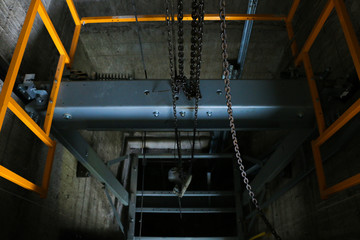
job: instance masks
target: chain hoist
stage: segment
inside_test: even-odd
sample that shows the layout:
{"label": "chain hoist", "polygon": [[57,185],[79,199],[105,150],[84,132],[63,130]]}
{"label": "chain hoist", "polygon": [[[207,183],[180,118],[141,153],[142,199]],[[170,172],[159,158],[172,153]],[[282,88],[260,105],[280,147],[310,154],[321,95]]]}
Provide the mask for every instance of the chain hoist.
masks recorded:
{"label": "chain hoist", "polygon": [[221,43],[222,50],[223,68],[223,72],[225,87],[225,92],[227,108],[228,115],[230,123],[230,129],[235,153],[240,172],[247,191],[248,191],[251,201],[256,208],[260,216],[266,225],[273,235],[277,240],[281,240],[280,236],[279,236],[274,228],[267,219],[258,203],[258,202],[252,189],[247,176],[241,156],[237,139],[236,131],[233,114],[230,88],[229,67],[227,48],[227,44],[226,23],[225,19],[226,19],[225,7],[226,5],[225,0],[220,0],[220,14],[221,25],[220,23],[221,31],[221,35],[222,45]]}
{"label": "chain hoist", "polygon": [[[201,54],[202,50],[203,27],[204,13],[204,0],[192,0],[192,7],[191,39],[190,70],[190,79],[187,78],[184,73],[184,36],[183,13],[183,0],[178,0],[177,2],[178,38],[177,55],[176,53],[174,27],[174,22],[173,7],[170,15],[169,0],[166,0],[166,19],[168,38],[169,61],[170,69],[172,96],[175,135],[177,146],[178,157],[179,159],[178,170],[180,173],[180,177],[183,183],[182,186],[188,185],[186,179],[191,175],[197,125],[199,100],[201,97],[199,85],[200,85]],[[181,156],[181,146],[179,136],[176,103],[180,95],[181,89],[188,100],[195,99],[194,116],[193,141],[192,148],[192,160],[186,177],[184,173]],[[178,60],[178,74],[176,68]],[[181,188],[180,193],[183,192]],[[176,56],[178,57],[176,62]]]}
{"label": "chain hoist", "polygon": [[[180,90],[175,78],[176,78],[177,73],[176,72],[176,56],[175,45],[173,41],[174,37],[174,18],[173,11],[171,13],[171,18],[170,15],[169,6],[169,2],[170,1],[166,0],[166,19],[168,35],[168,47],[169,57],[170,73],[171,81],[172,95],[173,113],[175,129],[175,135],[177,146],[178,155],[179,161],[179,167],[182,168],[181,151],[181,145],[179,140],[178,125],[177,117],[176,102],[178,97],[179,91]],[[173,10],[173,6],[172,9]]]}

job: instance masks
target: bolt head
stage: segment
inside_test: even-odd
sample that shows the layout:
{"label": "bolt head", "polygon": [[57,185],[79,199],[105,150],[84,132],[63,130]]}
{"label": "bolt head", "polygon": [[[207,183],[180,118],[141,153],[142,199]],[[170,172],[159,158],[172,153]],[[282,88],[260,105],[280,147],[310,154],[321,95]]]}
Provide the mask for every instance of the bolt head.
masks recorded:
{"label": "bolt head", "polygon": [[158,117],[160,115],[159,111],[154,111],[153,113],[154,117]]}
{"label": "bolt head", "polygon": [[66,114],[63,114],[63,118],[67,120],[68,120],[72,119],[72,115],[68,113],[64,113]]}
{"label": "bolt head", "polygon": [[185,117],[186,113],[187,112],[181,111],[179,113],[181,117]]}
{"label": "bolt head", "polygon": [[208,117],[212,117],[212,112],[208,111],[207,114]]}

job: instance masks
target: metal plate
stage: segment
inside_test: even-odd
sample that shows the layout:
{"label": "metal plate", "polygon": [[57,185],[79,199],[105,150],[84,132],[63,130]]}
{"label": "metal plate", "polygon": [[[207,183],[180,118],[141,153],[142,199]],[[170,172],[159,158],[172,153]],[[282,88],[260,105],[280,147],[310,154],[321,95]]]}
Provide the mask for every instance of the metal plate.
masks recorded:
{"label": "metal plate", "polygon": [[[54,124],[59,128],[106,130],[126,129],[169,130],[173,129],[172,101],[169,80],[125,80],[123,81],[90,81],[62,82],[60,88],[59,95],[54,115]],[[236,120],[237,129],[266,129],[289,128],[309,128],[313,126],[313,112],[311,100],[306,82],[301,80],[234,80],[231,85],[234,116]],[[199,105],[198,124],[199,129],[207,130],[228,129],[228,117],[223,88],[223,80],[201,80],[201,88],[202,98]],[[178,102],[179,126],[183,129],[193,129],[194,102],[186,99],[182,93]],[[184,112],[185,116],[180,116],[180,112]]]}

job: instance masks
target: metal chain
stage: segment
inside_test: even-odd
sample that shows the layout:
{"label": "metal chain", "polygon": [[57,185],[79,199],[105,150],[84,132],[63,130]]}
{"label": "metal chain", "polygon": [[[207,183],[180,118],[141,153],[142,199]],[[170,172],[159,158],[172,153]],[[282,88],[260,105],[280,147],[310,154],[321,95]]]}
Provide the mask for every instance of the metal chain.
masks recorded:
{"label": "metal chain", "polygon": [[198,2],[197,0],[193,0],[192,3],[192,15],[191,13],[192,18],[191,27],[192,25],[191,34],[191,52],[190,57],[191,55],[190,68],[190,77],[191,85],[196,79],[196,70],[197,66],[198,48],[197,49],[198,42],[198,19],[199,15],[197,9],[198,11]]}
{"label": "metal chain", "polygon": [[229,116],[231,135],[234,147],[236,158],[238,163],[242,178],[252,202],[255,206],[260,216],[271,232],[277,240],[281,240],[280,236],[278,235],[276,231],[267,219],[258,203],[258,202],[252,189],[247,176],[241,156],[237,139],[236,131],[233,114],[231,98],[231,94],[229,74],[229,66],[227,48],[227,44],[226,23],[225,19],[226,17],[225,8],[226,4],[225,0],[220,0],[221,37],[222,43],[223,74],[224,78],[225,88],[225,92],[228,116]]}
{"label": "metal chain", "polygon": [[178,7],[178,17],[177,15],[178,21],[178,48],[179,74],[179,78],[183,78],[184,76],[184,40],[183,33],[184,35],[183,26],[183,2],[182,0],[178,0],[177,9]]}
{"label": "metal chain", "polygon": [[198,48],[198,61],[197,66],[196,79],[200,79],[201,60],[202,54],[202,47],[203,33],[204,17],[205,13],[204,8],[204,0],[200,0],[199,7],[199,20],[198,29],[199,27],[198,34],[198,43],[199,41]]}
{"label": "metal chain", "polygon": [[[178,16],[178,54],[179,74],[176,73],[176,57],[174,40],[175,36],[173,26],[174,22],[173,11],[170,18],[169,1],[166,0],[166,21],[167,25],[169,60],[172,92],[173,114],[174,119],[175,135],[179,159],[179,168],[182,173],[181,144],[179,140],[178,123],[176,104],[178,98],[181,90],[182,90],[188,99],[195,98],[194,122],[193,137],[192,156],[194,155],[195,141],[198,117],[198,111],[199,99],[201,98],[200,89],[200,76],[201,60],[202,44],[203,30],[204,8],[204,0],[193,0],[192,5],[192,14],[193,22],[192,20],[191,43],[192,43],[191,47],[190,82],[187,82],[187,79],[184,74],[184,51],[183,8],[183,0],[178,0],[177,4]],[[192,160],[188,171],[191,175],[193,161]]]}
{"label": "metal chain", "polygon": [[190,88],[193,92],[191,95],[195,97],[194,121],[193,136],[192,153],[191,151],[192,160],[190,165],[189,172],[191,175],[194,159],[195,143],[196,135],[196,131],[198,123],[198,111],[199,99],[201,98],[200,89],[200,74],[201,62],[202,44],[203,30],[204,8],[204,0],[196,1],[198,0],[193,0],[192,5],[192,29],[191,36],[192,34],[191,43],[192,43],[191,48],[191,63],[190,80],[191,80],[190,84]]}
{"label": "metal chain", "polygon": [[186,85],[187,80],[184,74],[184,40],[183,19],[183,2],[182,0],[178,0],[177,8],[178,10],[178,16],[177,14],[178,22],[178,67],[179,71],[177,76],[176,77],[176,86],[180,89],[178,90],[182,89],[185,95],[185,96],[189,96],[188,89]]}
{"label": "metal chain", "polygon": [[[169,62],[170,66],[171,85],[172,89],[172,95],[173,113],[174,121],[175,133],[175,137],[177,145],[178,156],[179,160],[179,166],[180,170],[182,168],[181,151],[181,144],[179,140],[178,124],[177,113],[176,104],[177,98],[177,94],[178,94],[180,89],[177,87],[176,80],[175,63],[174,65],[175,57],[175,48],[172,40],[173,36],[173,11],[170,18],[169,7],[169,2],[170,1],[166,0],[166,18],[168,37]],[[171,26],[170,24],[170,20],[172,19]]]}

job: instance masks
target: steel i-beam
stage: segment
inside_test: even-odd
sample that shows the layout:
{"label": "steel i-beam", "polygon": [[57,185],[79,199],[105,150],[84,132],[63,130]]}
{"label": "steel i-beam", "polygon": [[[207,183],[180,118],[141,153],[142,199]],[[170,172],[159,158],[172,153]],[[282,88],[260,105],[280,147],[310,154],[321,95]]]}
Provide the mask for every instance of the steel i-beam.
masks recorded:
{"label": "steel i-beam", "polygon": [[56,138],[68,151],[72,153],[77,160],[91,173],[91,175],[98,179],[100,182],[105,184],[108,190],[112,192],[119,200],[123,205],[128,205],[128,193],[125,189],[116,178],[114,175],[92,148],[81,135],[79,132],[72,130],[58,130],[53,128],[52,132]]}
{"label": "steel i-beam", "polygon": [[[54,114],[54,125],[59,129],[120,130],[173,130],[173,117],[171,88],[169,80],[126,80],[124,81],[84,81],[62,82],[60,87],[59,98]],[[232,82],[231,86],[233,94],[232,98],[234,115],[238,129],[243,130],[293,128],[313,128],[313,110],[308,88],[305,81],[301,80],[243,80]],[[201,80],[200,86],[202,95],[199,105],[198,120],[198,130],[212,130],[217,129],[228,130],[228,115],[223,92],[224,86],[222,80]],[[194,105],[192,100],[188,101],[181,92],[180,98],[177,102],[177,108],[179,115],[179,127],[183,130],[193,130]]]}

